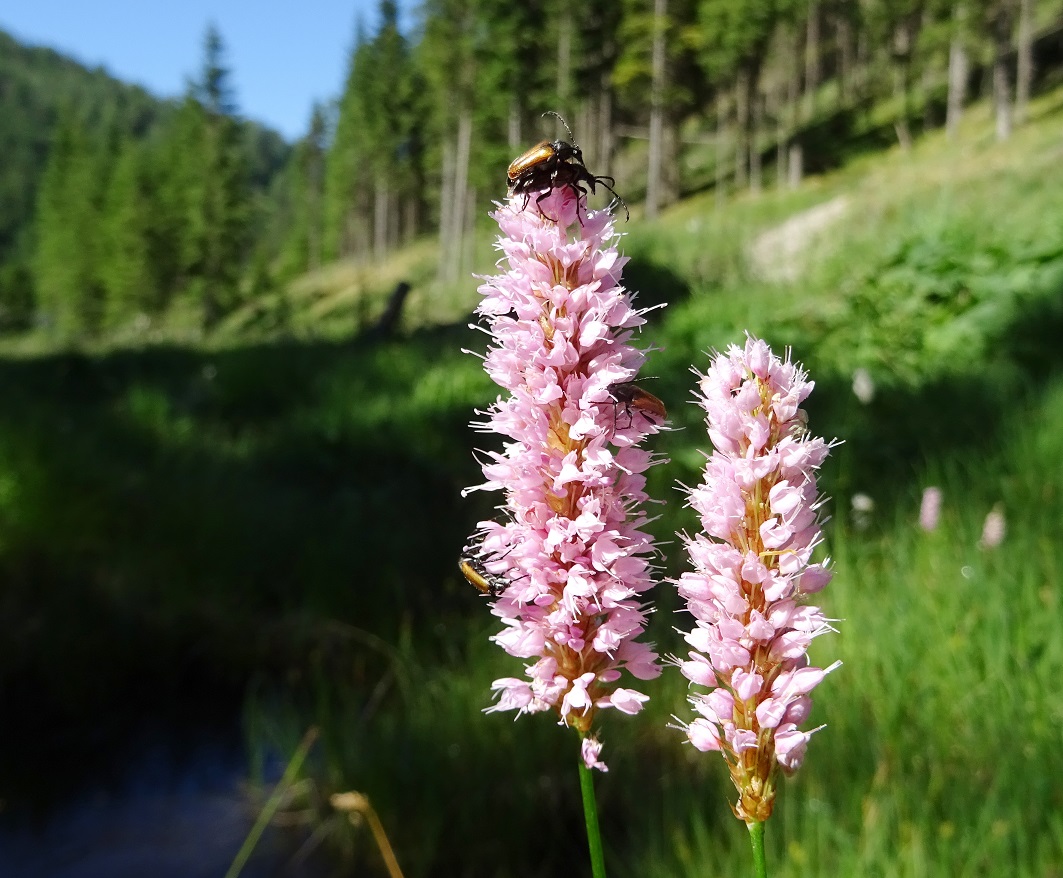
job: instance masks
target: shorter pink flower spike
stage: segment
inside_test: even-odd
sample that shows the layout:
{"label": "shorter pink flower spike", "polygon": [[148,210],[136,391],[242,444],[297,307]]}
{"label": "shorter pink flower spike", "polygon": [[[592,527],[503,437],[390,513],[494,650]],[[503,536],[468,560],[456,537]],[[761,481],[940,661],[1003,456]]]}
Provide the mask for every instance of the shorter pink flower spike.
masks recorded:
{"label": "shorter pink flower spike", "polygon": [[708,432],[715,449],[706,464],[702,483],[688,491],[689,504],[699,515],[704,535],[683,538],[694,569],[675,582],[696,624],[684,637],[692,650],[676,664],[691,683],[690,701],[697,718],[680,725],[696,750],[722,752],[739,796],[733,810],[746,823],[766,821],[773,810],[777,770],[792,774],[801,764],[812,732],[797,728],[809,717],[812,691],[839,663],[823,669],[808,665],[807,651],[812,639],[833,628],[820,610],[804,601],[827,585],[831,576],[829,561],[813,563],[810,558],[821,539],[816,474],[832,444],[808,435],[801,405],[814,387],[800,367],[774,355],[765,342],[749,337],[743,349],[735,346],[716,356],[700,382],[699,403],[706,412]]}

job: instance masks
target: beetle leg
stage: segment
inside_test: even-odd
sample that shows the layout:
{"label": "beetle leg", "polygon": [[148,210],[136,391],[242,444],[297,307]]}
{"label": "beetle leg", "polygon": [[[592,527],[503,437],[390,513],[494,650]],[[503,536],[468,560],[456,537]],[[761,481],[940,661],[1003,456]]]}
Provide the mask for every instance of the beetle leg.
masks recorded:
{"label": "beetle leg", "polygon": [[557,224],[560,218],[554,218],[545,213],[541,205],[542,201],[552,194],[554,188],[551,184],[551,187],[543,191],[536,200],[536,205],[540,215],[551,222]]}

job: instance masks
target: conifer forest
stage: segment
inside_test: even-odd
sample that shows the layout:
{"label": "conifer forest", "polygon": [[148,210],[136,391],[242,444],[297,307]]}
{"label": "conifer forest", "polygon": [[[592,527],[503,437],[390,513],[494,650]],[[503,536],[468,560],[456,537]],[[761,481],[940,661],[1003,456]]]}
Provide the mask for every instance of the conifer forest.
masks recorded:
{"label": "conifer forest", "polygon": [[36,329],[58,339],[97,337],[133,326],[215,327],[228,313],[310,270],[341,258],[378,259],[420,236],[438,236],[440,275],[453,281],[467,265],[464,241],[491,203],[505,195],[504,169],[527,145],[567,134],[544,111],[565,115],[594,173],[615,176],[627,201],[643,203],[647,218],[689,193],[797,185],[803,175],[834,167],[851,152],[898,141],[907,147],[921,131],[957,124],[970,100],[991,98],[1001,139],[1024,117],[1032,88],[1059,65],[1058,10],[1032,0],[839,0],[657,0],[653,3],[497,3],[492,0],[429,0],[419,8],[413,32],[399,31],[397,4],[382,1],[375,22],[360,22],[336,101],[309,109],[306,134],[294,144],[240,116],[220,32],[205,36],[201,66],[181,101],[164,101],[44,50],[21,46],[5,34],[0,55],[6,160],[0,179],[0,328],[7,333]]}

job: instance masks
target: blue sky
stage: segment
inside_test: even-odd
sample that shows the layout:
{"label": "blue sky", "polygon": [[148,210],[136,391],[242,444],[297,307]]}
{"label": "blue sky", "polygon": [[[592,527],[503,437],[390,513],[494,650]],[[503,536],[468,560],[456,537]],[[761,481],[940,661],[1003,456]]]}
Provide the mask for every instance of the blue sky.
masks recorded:
{"label": "blue sky", "polygon": [[[0,27],[26,43],[50,46],[90,66],[103,66],[115,77],[140,84],[157,95],[167,97],[182,94],[187,80],[199,71],[204,33],[210,21],[218,26],[225,43],[240,113],[272,126],[291,140],[305,132],[313,102],[338,98],[346,76],[348,59],[359,15],[371,29],[376,27],[378,0],[314,0],[305,4],[275,0],[11,0],[0,4]],[[400,8],[410,9],[413,2],[400,2]]]}

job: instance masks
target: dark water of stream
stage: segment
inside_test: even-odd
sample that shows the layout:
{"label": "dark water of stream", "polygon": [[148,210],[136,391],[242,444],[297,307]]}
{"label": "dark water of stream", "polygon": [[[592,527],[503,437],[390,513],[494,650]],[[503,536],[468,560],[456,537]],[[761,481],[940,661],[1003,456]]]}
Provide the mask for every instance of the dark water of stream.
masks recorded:
{"label": "dark water of stream", "polygon": [[[247,785],[248,759],[237,724],[219,731],[217,727],[177,731],[166,725],[145,723],[106,769],[80,781],[76,790],[41,813],[31,814],[16,802],[6,801],[0,814],[0,878],[223,878],[257,816]],[[300,856],[300,845],[306,839],[271,827],[265,832],[240,878],[318,878],[325,874],[315,856]],[[279,761],[267,769],[267,782],[274,783],[285,768]]]}

